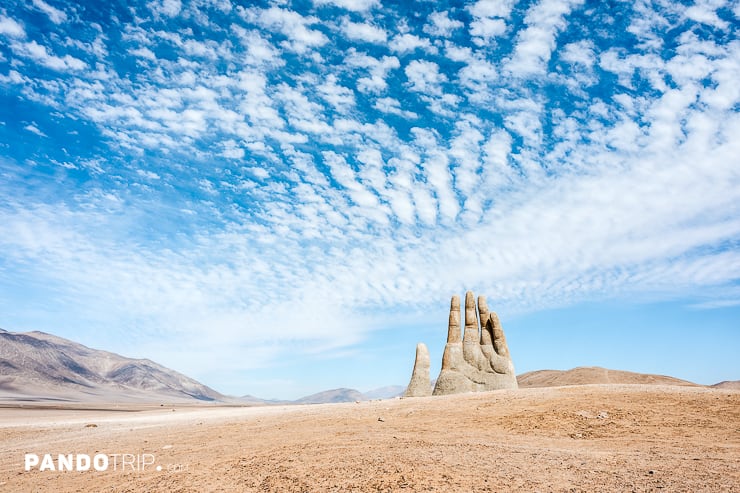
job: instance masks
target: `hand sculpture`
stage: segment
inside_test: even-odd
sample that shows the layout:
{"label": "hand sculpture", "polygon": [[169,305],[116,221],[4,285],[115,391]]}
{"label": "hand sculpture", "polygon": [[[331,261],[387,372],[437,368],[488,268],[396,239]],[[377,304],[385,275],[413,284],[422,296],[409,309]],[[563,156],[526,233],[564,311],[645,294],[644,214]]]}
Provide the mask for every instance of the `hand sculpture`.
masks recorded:
{"label": "hand sculpture", "polygon": [[[458,296],[452,296],[450,311],[447,341],[443,355],[441,371],[432,394],[440,395],[511,388],[518,388],[513,365],[499,319],[495,312],[489,312],[484,295],[479,297],[477,311],[473,292],[467,292],[465,300],[465,325],[462,343],[460,339],[460,300]],[[427,369],[429,359],[426,347],[421,343],[417,349],[417,354],[412,381],[407,390],[406,395],[415,396],[427,395],[418,383],[423,379],[417,375],[423,372],[424,355],[426,355]]]}

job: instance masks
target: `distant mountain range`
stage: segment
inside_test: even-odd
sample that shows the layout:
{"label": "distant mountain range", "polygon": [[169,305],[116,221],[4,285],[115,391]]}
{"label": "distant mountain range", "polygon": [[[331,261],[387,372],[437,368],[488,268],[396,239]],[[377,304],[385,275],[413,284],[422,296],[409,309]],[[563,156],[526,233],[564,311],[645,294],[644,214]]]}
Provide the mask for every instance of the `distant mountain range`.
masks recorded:
{"label": "distant mountain range", "polygon": [[363,401],[379,399],[386,399],[401,396],[405,390],[405,386],[388,386],[363,393],[354,389],[342,388],[329,390],[310,395],[292,402],[296,404],[310,404],[327,403],[350,402]]}
{"label": "distant mountain range", "polygon": [[[253,405],[339,403],[394,398],[403,394],[405,386],[387,386],[363,393],[355,389],[343,388],[328,390],[290,401],[261,399],[253,396],[232,397],[224,395],[182,374],[147,359],[130,359],[111,352],[93,349],[66,339],[41,332],[14,333],[0,329],[0,401],[24,402],[29,401],[178,403],[176,402],[206,403],[210,402]],[[525,373],[517,377],[520,388],[546,387],[591,384],[652,384],[700,386],[691,382],[667,376],[645,374],[594,367],[580,367],[569,370],[542,370]],[[724,389],[740,389],[740,381],[726,381],[711,386]]]}
{"label": "distant mountain range", "polygon": [[225,402],[257,405],[272,404],[308,404],[338,402],[349,402],[396,397],[406,389],[402,386],[390,386],[363,393],[353,389],[332,389],[293,401],[267,400],[251,396],[233,397],[224,395],[182,374],[147,359],[132,359],[110,352],[93,349],[72,341],[42,332],[15,333],[0,329],[0,400],[18,402],[33,401],[88,402]]}
{"label": "distant mountain range", "polygon": [[355,389],[343,388],[331,389],[313,394],[294,400],[261,399],[250,395],[246,395],[239,398],[240,401],[246,404],[253,404],[257,405],[264,404],[316,404],[350,402],[365,401],[380,399],[388,399],[398,397],[402,395],[407,387],[396,384],[395,386],[386,386],[363,393]]}
{"label": "distant mountain range", "polygon": [[0,400],[24,401],[33,400],[83,402],[96,401],[123,402],[198,401],[203,402],[226,401],[228,397],[186,376],[147,359],[130,359],[111,352],[92,349],[78,343],[42,332],[14,333],[0,329]]}
{"label": "distant mountain range", "polygon": [[407,388],[402,385],[391,385],[366,392],[360,392],[359,390],[343,388],[326,390],[302,397],[293,401],[274,399],[261,399],[252,395],[244,395],[238,398],[241,403],[259,405],[270,404],[328,404],[342,402],[371,401],[377,399],[392,399],[395,397],[400,397]]}

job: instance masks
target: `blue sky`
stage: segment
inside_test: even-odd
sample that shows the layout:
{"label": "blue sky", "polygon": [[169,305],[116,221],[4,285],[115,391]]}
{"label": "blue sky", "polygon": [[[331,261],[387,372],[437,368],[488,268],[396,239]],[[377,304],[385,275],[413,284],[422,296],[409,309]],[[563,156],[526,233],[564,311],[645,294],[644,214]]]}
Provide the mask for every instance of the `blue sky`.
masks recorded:
{"label": "blue sky", "polygon": [[489,297],[489,306],[500,314],[518,371],[591,365],[668,374],[704,383],[740,378],[740,127],[740,3],[714,0],[687,2],[524,0],[381,2],[377,0],[77,2],[10,0],[0,6],[0,327],[15,331],[41,330],[130,356],[152,358],[227,393],[291,398],[332,387],[370,388],[408,382],[416,342],[425,340],[438,367],[445,336],[449,297],[469,289]]}

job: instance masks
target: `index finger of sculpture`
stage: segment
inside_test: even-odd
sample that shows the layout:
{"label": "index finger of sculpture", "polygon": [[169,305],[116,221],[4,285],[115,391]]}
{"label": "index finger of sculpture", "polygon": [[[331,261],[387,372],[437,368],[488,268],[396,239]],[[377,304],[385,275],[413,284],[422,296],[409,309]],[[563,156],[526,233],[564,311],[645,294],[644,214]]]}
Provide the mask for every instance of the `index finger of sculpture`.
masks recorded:
{"label": "index finger of sculpture", "polygon": [[460,297],[456,295],[452,297],[451,301],[449,318],[447,342],[450,343],[455,343],[460,342]]}
{"label": "index finger of sculpture", "polygon": [[482,295],[478,297],[478,305],[479,317],[481,324],[481,330],[480,345],[492,345],[492,335],[488,324],[487,323],[489,316],[489,311],[486,300],[485,296]]}
{"label": "index finger of sculpture", "polygon": [[499,355],[505,357],[509,357],[509,351],[506,340],[499,318],[495,312],[490,312],[488,322],[493,338],[493,344],[495,352]]}

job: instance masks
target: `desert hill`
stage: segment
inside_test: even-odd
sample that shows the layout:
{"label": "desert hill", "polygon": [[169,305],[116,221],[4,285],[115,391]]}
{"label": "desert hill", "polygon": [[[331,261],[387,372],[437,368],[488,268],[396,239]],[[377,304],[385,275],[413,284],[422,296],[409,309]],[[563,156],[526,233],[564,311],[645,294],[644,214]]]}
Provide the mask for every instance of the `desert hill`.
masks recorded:
{"label": "desert hill", "polygon": [[253,405],[274,404],[286,405],[291,404],[317,404],[351,402],[366,401],[382,399],[388,399],[401,396],[405,392],[405,387],[400,385],[391,385],[382,387],[365,392],[361,392],[355,389],[343,388],[332,389],[323,391],[293,400],[263,399],[250,395],[246,395],[239,398],[240,402]]}
{"label": "desert hill", "polygon": [[723,381],[713,385],[711,387],[715,388],[724,389],[740,390],[740,380],[737,380],[733,381]]}
{"label": "desert hill", "polygon": [[329,403],[350,402],[367,400],[363,394],[354,389],[341,388],[337,389],[329,390],[310,395],[294,401],[297,404],[310,404]]}
{"label": "desert hill", "polygon": [[226,397],[212,389],[190,378],[147,359],[132,359],[110,352],[93,349],[66,339],[41,332],[14,333],[0,329],[0,399],[20,401],[24,400],[87,401],[129,402],[134,401],[223,401]]}
{"label": "desert hill", "polygon": [[517,379],[520,388],[548,387],[593,384],[646,384],[692,386],[699,386],[698,384],[668,376],[637,373],[625,371],[607,369],[599,367],[579,367],[568,370],[542,370],[529,372],[519,375]]}
{"label": "desert hill", "polygon": [[379,388],[363,393],[364,397],[368,400],[381,399],[385,399],[397,397],[403,395],[404,391],[406,390],[406,386],[396,385],[392,385]]}

